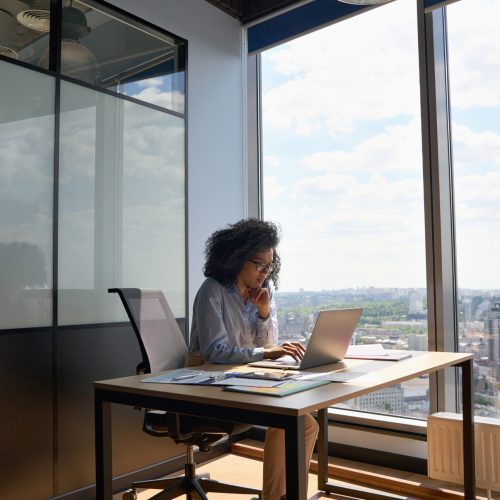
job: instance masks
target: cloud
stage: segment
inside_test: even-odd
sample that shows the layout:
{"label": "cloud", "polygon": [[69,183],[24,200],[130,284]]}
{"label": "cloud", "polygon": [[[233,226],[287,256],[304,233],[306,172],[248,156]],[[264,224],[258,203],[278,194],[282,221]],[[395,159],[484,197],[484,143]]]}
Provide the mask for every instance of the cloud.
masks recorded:
{"label": "cloud", "polygon": [[268,155],[264,155],[263,162],[265,166],[266,170],[267,169],[271,167],[276,167],[280,166],[281,162],[279,157],[275,155],[266,154]]}
{"label": "cloud", "polygon": [[147,79],[136,82],[137,85],[142,88],[157,87],[161,87],[163,84],[163,79],[159,78],[149,78],[151,79]]}
{"label": "cloud", "polygon": [[184,104],[185,98],[184,94],[178,91],[171,91],[165,92],[155,86],[150,86],[136,94],[132,95],[132,97],[169,109],[179,112],[184,112]]}
{"label": "cloud", "polygon": [[[272,50],[264,55],[264,71],[273,72],[281,78],[281,83],[267,89],[263,96],[265,127],[276,127],[300,135],[312,135],[323,131],[335,137],[351,132],[359,122],[394,118],[402,115],[419,116],[419,87],[416,22],[415,9],[411,2],[394,2],[394,3],[331,26]],[[358,36],[353,40],[353,30]]]}
{"label": "cloud", "polygon": [[278,184],[278,180],[276,177],[266,176],[264,178],[264,194],[267,200],[273,200],[281,196],[285,192],[285,188],[281,185]]}
{"label": "cloud", "polygon": [[359,143],[349,150],[320,151],[304,157],[303,162],[309,168],[316,171],[331,172],[399,172],[415,172],[420,170],[422,165],[421,144],[421,132],[419,120],[416,119],[405,125],[389,126],[382,131]]}
{"label": "cloud", "polygon": [[483,132],[476,132],[466,125],[462,124],[452,123],[454,163],[456,167],[461,167],[472,164],[484,163],[492,167],[500,165],[500,133],[495,131],[488,130]]}
{"label": "cloud", "polygon": [[498,21],[500,17],[500,3],[496,0],[475,0],[457,2],[447,7],[447,22],[449,46],[451,98],[453,107],[464,110],[468,109],[494,107],[500,105],[500,62],[498,58],[500,51],[500,38],[498,34]]}

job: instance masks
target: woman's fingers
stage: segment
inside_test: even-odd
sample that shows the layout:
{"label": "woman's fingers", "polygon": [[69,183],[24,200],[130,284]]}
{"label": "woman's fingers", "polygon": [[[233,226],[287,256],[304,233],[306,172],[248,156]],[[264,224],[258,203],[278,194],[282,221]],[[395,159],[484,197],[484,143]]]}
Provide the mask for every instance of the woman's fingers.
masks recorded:
{"label": "woman's fingers", "polygon": [[294,359],[298,360],[302,359],[305,352],[305,349],[300,343],[296,342],[287,342],[281,345],[283,349],[285,354],[292,356]]}

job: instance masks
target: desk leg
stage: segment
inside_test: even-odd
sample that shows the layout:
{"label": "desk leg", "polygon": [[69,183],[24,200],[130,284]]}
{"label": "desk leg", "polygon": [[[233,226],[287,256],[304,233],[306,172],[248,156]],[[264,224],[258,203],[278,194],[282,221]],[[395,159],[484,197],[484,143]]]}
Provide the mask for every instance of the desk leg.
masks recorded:
{"label": "desk leg", "polygon": [[307,473],[305,459],[305,417],[301,416],[296,418],[291,419],[285,429],[286,480],[286,488],[287,500],[305,500],[307,497]]}
{"label": "desk leg", "polygon": [[475,500],[475,457],[474,434],[474,400],[473,377],[473,363],[471,359],[461,364],[462,382],[463,425],[463,453],[464,475],[464,500]]}
{"label": "desk leg", "polygon": [[322,409],[318,411],[318,418],[319,430],[317,442],[318,470],[318,490],[322,491],[326,491],[326,484],[328,481],[328,426],[327,409]]}
{"label": "desk leg", "polygon": [[96,473],[96,500],[106,500],[112,498],[112,450],[111,427],[111,404],[103,400],[100,395],[96,390],[95,395],[95,451]]}

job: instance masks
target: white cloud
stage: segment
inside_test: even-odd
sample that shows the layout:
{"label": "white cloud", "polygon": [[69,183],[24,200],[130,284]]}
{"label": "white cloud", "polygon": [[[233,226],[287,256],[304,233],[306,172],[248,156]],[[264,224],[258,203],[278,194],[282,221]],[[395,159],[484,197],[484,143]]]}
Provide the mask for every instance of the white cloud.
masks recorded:
{"label": "white cloud", "polygon": [[[324,130],[334,137],[351,131],[361,121],[388,119],[405,114],[412,116],[419,116],[419,87],[415,6],[409,2],[395,2],[391,4],[329,27],[273,50],[265,55],[265,66],[288,79],[283,83],[264,92],[264,128],[278,127],[302,135],[312,135]],[[353,39],[353,29],[358,36]]]}
{"label": "white cloud", "polygon": [[281,196],[285,191],[284,187],[278,183],[278,178],[270,176],[264,176],[264,194],[267,200],[273,200]]}
{"label": "white cloud", "polygon": [[148,79],[136,82],[138,86],[142,88],[157,87],[161,87],[163,84],[163,80],[160,78],[152,78]]}
{"label": "white cloud", "polygon": [[463,0],[447,7],[447,21],[449,45],[451,98],[453,106],[460,109],[486,108],[500,105],[500,61],[498,57],[500,50],[500,38],[498,34],[498,22],[500,18],[500,3],[496,0]]}
{"label": "white cloud", "polygon": [[454,123],[452,124],[454,162],[457,167],[468,164],[483,163],[493,166],[500,165],[500,133],[490,130],[482,132],[475,132],[466,125]]}
{"label": "white cloud", "polygon": [[281,162],[279,157],[275,155],[266,154],[268,155],[264,155],[263,160],[264,165],[266,169],[270,168],[271,167],[276,167],[280,166]]}
{"label": "white cloud", "polygon": [[314,153],[303,158],[304,164],[313,170],[328,172],[390,172],[415,172],[420,170],[422,164],[421,145],[421,135],[420,124],[418,120],[414,120],[407,125],[389,126],[382,132],[372,136],[366,140],[359,143],[350,150],[323,151]]}
{"label": "white cloud", "polygon": [[184,102],[185,98],[183,94],[178,91],[174,91],[164,92],[155,86],[149,86],[140,92],[132,96],[132,97],[172,110],[182,112],[184,109]]}

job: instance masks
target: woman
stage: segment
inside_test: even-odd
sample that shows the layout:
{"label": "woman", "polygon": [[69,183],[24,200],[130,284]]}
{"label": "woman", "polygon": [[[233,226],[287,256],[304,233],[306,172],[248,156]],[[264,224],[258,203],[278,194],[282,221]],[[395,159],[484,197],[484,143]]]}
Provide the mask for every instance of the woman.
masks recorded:
{"label": "woman", "polygon": [[[193,366],[205,362],[214,363],[240,364],[267,359],[275,359],[287,354],[298,360],[303,357],[304,349],[301,344],[292,342],[278,344],[278,324],[272,283],[277,286],[280,267],[280,260],[276,250],[279,240],[278,228],[275,224],[250,218],[242,220],[212,234],[207,241],[205,251],[206,259],[204,273],[207,278],[199,289],[194,302],[190,344],[186,365]],[[277,500],[285,496],[284,431],[271,428],[267,432],[264,450],[263,486],[263,500]],[[311,416],[306,415],[306,458],[309,463],[319,426]]]}

